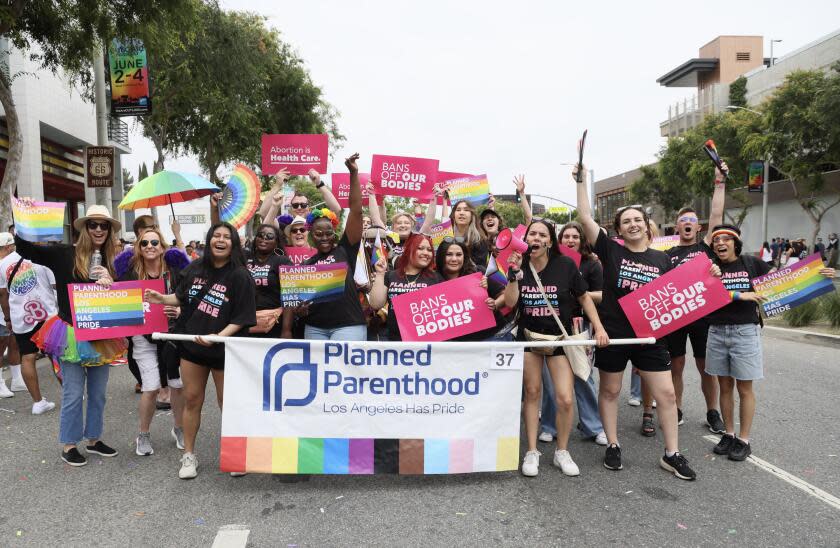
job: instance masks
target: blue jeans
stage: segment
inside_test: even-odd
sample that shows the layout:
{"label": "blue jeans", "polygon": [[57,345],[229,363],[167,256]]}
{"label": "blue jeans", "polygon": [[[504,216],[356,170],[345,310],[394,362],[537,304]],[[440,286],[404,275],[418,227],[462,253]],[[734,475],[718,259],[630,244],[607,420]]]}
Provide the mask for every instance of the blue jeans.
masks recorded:
{"label": "blue jeans", "polygon": [[[578,428],[584,437],[591,438],[604,431],[599,412],[597,395],[593,376],[591,374],[586,382],[575,376],[574,379],[574,389],[578,412]],[[544,364],[542,373],[543,385],[543,391],[542,410],[540,424],[540,431],[549,433],[556,437],[557,432],[555,423],[556,415],[556,408],[553,384],[547,365]]]}
{"label": "blue jeans", "polygon": [[641,379],[640,375],[631,372],[631,386],[630,391],[631,397],[642,401]]}
{"label": "blue jeans", "polygon": [[335,328],[321,328],[309,325],[305,325],[304,338],[307,340],[324,340],[347,341],[367,341],[367,325],[358,325]]}
{"label": "blue jeans", "polygon": [[[83,367],[77,363],[61,362],[61,371],[63,376],[59,434],[59,441],[63,444],[78,444],[82,439],[95,440],[101,437],[103,429],[106,392],[109,375],[110,366]],[[84,417],[82,407],[85,388],[87,392],[86,413]]]}

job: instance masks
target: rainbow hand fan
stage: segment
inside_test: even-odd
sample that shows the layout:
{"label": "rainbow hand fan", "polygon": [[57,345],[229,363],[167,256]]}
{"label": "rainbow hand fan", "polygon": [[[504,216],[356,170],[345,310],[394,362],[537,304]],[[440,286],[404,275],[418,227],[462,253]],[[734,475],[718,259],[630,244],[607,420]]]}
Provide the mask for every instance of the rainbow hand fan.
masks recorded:
{"label": "rainbow hand fan", "polygon": [[238,229],[245,225],[254,215],[260,202],[260,183],[257,175],[243,164],[237,164],[226,182],[222,198],[219,203],[219,219],[231,224]]}

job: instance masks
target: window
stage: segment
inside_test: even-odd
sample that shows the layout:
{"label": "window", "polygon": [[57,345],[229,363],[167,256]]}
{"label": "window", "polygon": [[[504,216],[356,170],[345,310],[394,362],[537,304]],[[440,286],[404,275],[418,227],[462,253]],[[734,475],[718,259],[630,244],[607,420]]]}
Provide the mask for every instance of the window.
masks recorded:
{"label": "window", "polygon": [[736,55],[736,61],[750,61],[750,52],[737,52]]}

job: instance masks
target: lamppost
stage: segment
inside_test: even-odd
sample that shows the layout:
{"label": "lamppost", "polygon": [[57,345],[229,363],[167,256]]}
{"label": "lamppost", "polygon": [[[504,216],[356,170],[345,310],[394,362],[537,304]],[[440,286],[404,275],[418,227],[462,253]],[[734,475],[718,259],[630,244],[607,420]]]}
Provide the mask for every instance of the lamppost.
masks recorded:
{"label": "lamppost", "polygon": [[770,39],[770,66],[776,65],[775,64],[775,59],[773,54],[774,44],[775,43],[779,43],[783,41],[780,39]]}
{"label": "lamppost", "polygon": [[[769,183],[771,157],[769,151],[765,156],[763,177],[762,200],[761,232],[762,238],[761,246],[767,240],[768,232],[768,221]],[[763,117],[763,113],[746,107],[727,105],[726,110],[744,110]],[[779,40],[771,40],[771,51],[772,53],[772,43]],[[771,63],[773,62],[771,53]]]}

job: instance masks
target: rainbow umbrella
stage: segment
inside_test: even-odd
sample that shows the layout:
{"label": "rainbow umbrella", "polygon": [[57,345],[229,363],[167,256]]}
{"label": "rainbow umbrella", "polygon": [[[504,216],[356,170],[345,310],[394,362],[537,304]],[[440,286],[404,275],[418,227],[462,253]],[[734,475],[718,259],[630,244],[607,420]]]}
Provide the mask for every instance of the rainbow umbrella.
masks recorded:
{"label": "rainbow umbrella", "polygon": [[261,184],[256,174],[244,165],[238,163],[225,184],[223,195],[219,203],[219,216],[220,220],[230,223],[238,229],[245,225],[254,215],[260,202],[260,196]]}
{"label": "rainbow umbrella", "polygon": [[207,196],[222,191],[209,181],[196,175],[164,170],[148,177],[139,182],[131,189],[118,206],[121,209],[135,209],[157,207],[169,204],[174,217],[173,203],[184,202]]}

